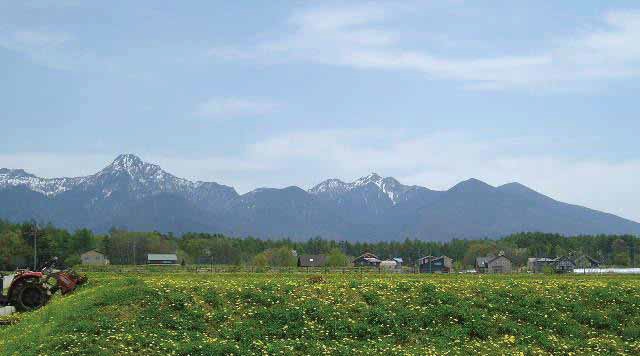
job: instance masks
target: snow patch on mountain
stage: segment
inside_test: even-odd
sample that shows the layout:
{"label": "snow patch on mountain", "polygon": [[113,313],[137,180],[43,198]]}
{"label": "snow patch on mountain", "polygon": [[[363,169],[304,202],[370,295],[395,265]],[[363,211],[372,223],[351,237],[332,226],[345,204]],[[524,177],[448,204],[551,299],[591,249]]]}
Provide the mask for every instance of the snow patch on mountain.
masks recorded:
{"label": "snow patch on mountain", "polygon": [[329,198],[334,199],[343,194],[351,190],[351,184],[346,183],[338,179],[329,179],[311,188],[308,192],[313,195],[331,197]]}
{"label": "snow patch on mountain", "polygon": [[109,198],[115,191],[124,190],[134,193],[136,199],[160,193],[181,193],[192,199],[199,199],[199,196],[209,197],[213,195],[224,196],[232,196],[237,194],[232,188],[209,182],[193,182],[173,175],[162,170],[160,166],[144,162],[138,157],[132,154],[124,154],[118,156],[111,164],[95,174],[86,177],[66,178],[40,178],[19,169],[0,169],[0,188],[24,186],[33,191],[52,197],[71,190],[77,190],[88,191],[98,189],[102,194],[102,198]]}
{"label": "snow patch on mountain", "polygon": [[320,196],[325,196],[334,199],[348,192],[371,185],[373,185],[388,197],[394,205],[402,201],[405,194],[410,190],[417,187],[403,185],[395,179],[391,177],[384,178],[376,173],[372,173],[350,183],[346,183],[338,179],[330,179],[323,182],[310,189],[308,193]]}
{"label": "snow patch on mountain", "polygon": [[0,170],[0,188],[23,186],[33,191],[49,196],[54,196],[70,189],[78,184],[82,178],[40,178],[21,169],[8,169],[4,168]]}

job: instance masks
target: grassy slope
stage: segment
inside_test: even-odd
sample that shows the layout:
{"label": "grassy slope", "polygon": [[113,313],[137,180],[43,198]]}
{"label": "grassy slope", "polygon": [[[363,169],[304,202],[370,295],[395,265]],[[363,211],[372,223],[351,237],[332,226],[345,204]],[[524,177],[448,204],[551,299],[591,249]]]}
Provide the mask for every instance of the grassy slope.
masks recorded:
{"label": "grassy slope", "polygon": [[9,355],[64,354],[74,355],[157,354],[196,355],[276,353],[295,354],[365,354],[389,352],[395,354],[440,354],[448,351],[453,354],[513,354],[517,353],[640,354],[640,281],[637,277],[533,276],[361,276],[325,275],[321,281],[302,275],[245,275],[206,276],[191,274],[151,274],[125,278],[114,274],[92,274],[88,285],[69,297],[58,297],[42,310],[20,316],[18,324],[0,329],[0,353]]}

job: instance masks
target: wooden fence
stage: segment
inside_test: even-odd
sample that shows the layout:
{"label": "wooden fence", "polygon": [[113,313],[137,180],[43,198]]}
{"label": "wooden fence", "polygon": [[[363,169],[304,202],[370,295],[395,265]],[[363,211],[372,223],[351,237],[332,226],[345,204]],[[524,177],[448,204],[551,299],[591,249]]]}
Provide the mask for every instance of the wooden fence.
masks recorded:
{"label": "wooden fence", "polygon": [[185,266],[175,265],[113,265],[101,266],[79,265],[74,267],[75,270],[81,272],[101,272],[124,273],[346,273],[366,273],[370,274],[377,273],[417,273],[417,269],[413,267],[404,267],[399,270],[371,267],[270,267],[223,265],[189,265]]}

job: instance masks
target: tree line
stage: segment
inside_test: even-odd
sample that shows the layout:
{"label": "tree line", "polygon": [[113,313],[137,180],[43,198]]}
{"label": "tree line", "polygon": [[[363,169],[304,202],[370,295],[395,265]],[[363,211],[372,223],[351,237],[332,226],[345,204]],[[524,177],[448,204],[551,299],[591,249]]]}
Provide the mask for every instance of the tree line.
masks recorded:
{"label": "tree line", "polygon": [[540,233],[519,233],[496,239],[453,239],[449,241],[425,241],[414,239],[384,242],[354,242],[327,240],[320,237],[311,238],[305,241],[296,241],[287,238],[277,239],[267,239],[230,237],[221,234],[189,233],[179,236],[157,232],[134,232],[115,228],[104,234],[95,234],[90,230],[82,229],[71,232],[51,225],[38,226],[34,221],[17,224],[0,220],[0,270],[11,270],[17,268],[33,267],[34,242],[37,242],[37,260],[39,264],[55,256],[59,257],[68,265],[79,264],[81,254],[94,248],[105,254],[112,264],[144,264],[148,253],[177,253],[180,262],[187,264],[210,264],[272,266],[293,266],[298,261],[292,251],[298,254],[325,254],[328,258],[328,264],[334,266],[349,265],[350,258],[369,251],[383,258],[402,257],[407,265],[412,265],[421,257],[429,255],[445,255],[453,258],[457,269],[471,268],[478,256],[494,255],[501,251],[510,256],[516,265],[525,265],[528,257],[554,257],[571,254],[587,254],[606,265],[628,267],[640,267],[640,238],[632,235],[603,235],[566,237],[558,234]]}

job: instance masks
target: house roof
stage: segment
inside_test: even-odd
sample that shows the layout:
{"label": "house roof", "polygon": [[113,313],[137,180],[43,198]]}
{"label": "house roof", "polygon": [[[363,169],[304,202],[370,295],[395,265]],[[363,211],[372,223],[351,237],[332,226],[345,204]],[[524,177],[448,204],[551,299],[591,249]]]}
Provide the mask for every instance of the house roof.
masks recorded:
{"label": "house roof", "polygon": [[366,252],[361,255],[355,258],[354,257],[354,261],[362,259],[371,258],[379,259],[378,256],[375,255],[371,253],[367,252]]}
{"label": "house roof", "polygon": [[444,256],[426,256],[419,259],[418,262],[419,264],[423,264],[433,262],[442,259],[448,258],[449,257],[442,255]]}
{"label": "house roof", "polygon": [[104,253],[96,249],[91,249],[93,250],[89,250],[81,254],[82,255],[84,255],[90,253],[95,253],[99,254],[104,255]]}
{"label": "house roof", "polygon": [[574,259],[568,256],[561,256],[554,258],[545,258],[547,257],[539,258],[531,258],[528,260],[533,260],[534,262],[543,263],[555,263],[562,260],[567,260],[572,262],[575,264],[578,260],[582,259],[586,259],[591,262],[594,263],[600,264],[600,262],[586,255],[582,255]]}
{"label": "house roof", "polygon": [[587,255],[581,255],[574,260],[577,261],[580,259],[586,259],[590,261],[591,263],[600,264],[602,263],[600,261],[593,258]]}
{"label": "house roof", "polygon": [[503,257],[511,262],[511,259],[505,255],[501,254],[492,258],[488,259],[487,264],[488,264],[498,259]]}
{"label": "house roof", "polygon": [[148,260],[176,260],[177,262],[177,255],[175,254],[147,254]]}
{"label": "house roof", "polygon": [[561,256],[554,259],[554,262],[558,262],[562,260],[570,261],[570,262],[575,264],[575,260],[567,256]]}
{"label": "house roof", "polygon": [[326,262],[326,256],[324,255],[300,255],[298,258],[298,262],[301,267],[317,267],[324,266]]}
{"label": "house roof", "polygon": [[403,258],[398,257],[394,257],[396,258],[391,259],[398,263],[403,263]]}
{"label": "house roof", "polygon": [[498,259],[503,257],[508,260],[511,261],[511,259],[503,254],[500,254],[496,256],[491,256],[477,257],[476,260],[476,266],[482,267],[486,267],[492,262]]}

